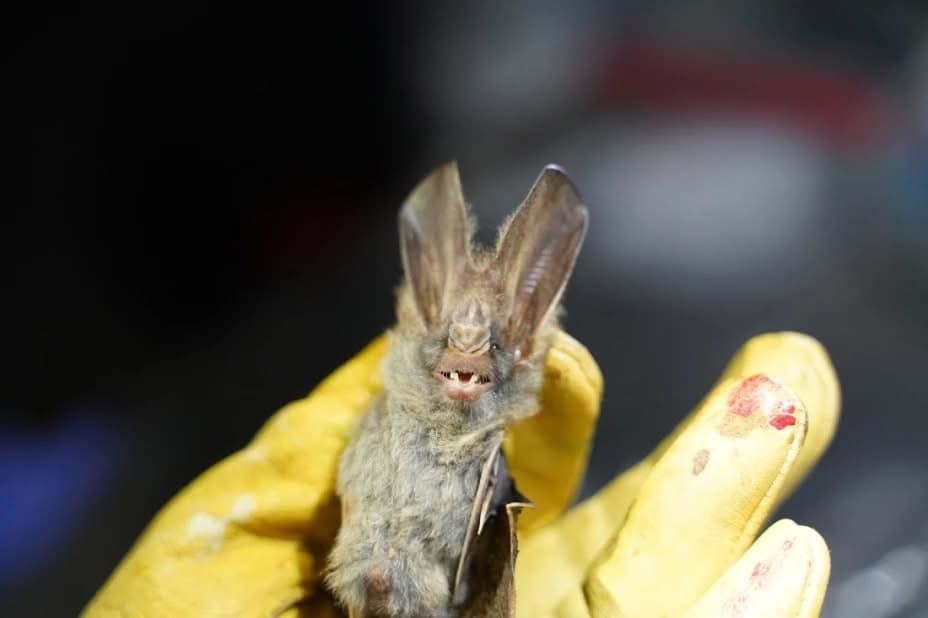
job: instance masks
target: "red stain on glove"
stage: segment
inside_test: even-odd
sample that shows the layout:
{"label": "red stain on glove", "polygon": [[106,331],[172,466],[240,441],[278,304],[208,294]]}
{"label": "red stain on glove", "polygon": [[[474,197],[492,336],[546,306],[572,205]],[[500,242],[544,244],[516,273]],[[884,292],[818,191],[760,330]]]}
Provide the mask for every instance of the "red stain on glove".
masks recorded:
{"label": "red stain on glove", "polygon": [[744,417],[748,417],[756,412],[760,412],[766,415],[770,425],[776,429],[781,430],[796,423],[795,408],[784,388],[763,374],[757,374],[744,380],[731,394],[728,401],[730,413]]}

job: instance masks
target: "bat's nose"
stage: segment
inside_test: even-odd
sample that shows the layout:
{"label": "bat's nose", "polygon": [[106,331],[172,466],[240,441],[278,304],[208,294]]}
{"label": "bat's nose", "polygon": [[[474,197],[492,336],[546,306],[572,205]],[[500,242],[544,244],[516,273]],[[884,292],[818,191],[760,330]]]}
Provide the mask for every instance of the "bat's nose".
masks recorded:
{"label": "bat's nose", "polygon": [[448,345],[461,352],[468,354],[478,354],[484,351],[488,347],[490,335],[489,329],[481,325],[461,324],[455,323],[450,327]]}

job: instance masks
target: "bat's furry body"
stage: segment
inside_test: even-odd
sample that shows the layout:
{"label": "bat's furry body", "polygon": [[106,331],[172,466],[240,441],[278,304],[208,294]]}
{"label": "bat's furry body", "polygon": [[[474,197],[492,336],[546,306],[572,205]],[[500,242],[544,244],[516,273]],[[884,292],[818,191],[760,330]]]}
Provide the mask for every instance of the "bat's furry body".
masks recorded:
{"label": "bat's furry body", "polygon": [[[413,191],[401,215],[401,237],[407,279],[398,291],[397,325],[390,331],[390,349],[382,367],[385,391],[361,422],[340,462],[337,487],[345,517],[329,559],[327,583],[341,602],[356,614],[399,616],[453,616],[452,595],[455,571],[461,556],[482,467],[500,444],[504,427],[537,411],[544,359],[556,321],[556,305],[575,258],[586,226],[586,214],[570,184],[559,170],[546,170],[525,203],[543,202],[504,226],[496,251],[479,251],[471,247],[472,226],[461,197],[456,167],[446,165]],[[545,204],[559,200],[559,204],[545,212]]]}

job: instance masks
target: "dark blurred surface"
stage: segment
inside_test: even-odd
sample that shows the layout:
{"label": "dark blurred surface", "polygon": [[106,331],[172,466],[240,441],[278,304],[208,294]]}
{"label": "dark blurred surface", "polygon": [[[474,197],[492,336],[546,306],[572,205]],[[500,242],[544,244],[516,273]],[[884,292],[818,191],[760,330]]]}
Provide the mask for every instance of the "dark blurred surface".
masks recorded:
{"label": "dark blurred surface", "polygon": [[392,289],[400,275],[394,216],[405,194],[427,171],[448,159],[459,159],[466,193],[488,231],[518,203],[544,163],[562,163],[584,193],[594,223],[567,297],[567,328],[593,350],[608,383],[585,496],[644,454],[696,403],[740,343],[759,332],[792,328],[814,335],[828,347],[843,383],[844,411],[835,444],[782,514],[820,529],[833,550],[833,572],[827,617],[928,616],[928,458],[924,388],[928,349],[928,9],[917,2],[716,2],[601,3],[403,4],[374,8],[339,2],[299,10],[197,3],[25,9],[3,22],[4,144],[14,165],[5,190],[3,323],[8,361],[0,391],[0,585],[4,616],[73,616],[97,589],[157,509],[198,472],[242,446],[276,408],[298,397],[392,322]]}

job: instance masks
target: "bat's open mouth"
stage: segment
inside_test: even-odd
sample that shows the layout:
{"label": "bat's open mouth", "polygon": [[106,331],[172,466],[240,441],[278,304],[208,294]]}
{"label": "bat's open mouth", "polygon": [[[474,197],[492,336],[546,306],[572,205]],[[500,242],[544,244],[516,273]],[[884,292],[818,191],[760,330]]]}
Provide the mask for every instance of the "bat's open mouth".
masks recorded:
{"label": "bat's open mouth", "polygon": [[493,388],[493,381],[489,376],[470,371],[458,369],[459,370],[440,370],[435,372],[441,383],[445,394],[451,399],[457,401],[474,401]]}

